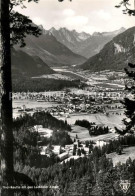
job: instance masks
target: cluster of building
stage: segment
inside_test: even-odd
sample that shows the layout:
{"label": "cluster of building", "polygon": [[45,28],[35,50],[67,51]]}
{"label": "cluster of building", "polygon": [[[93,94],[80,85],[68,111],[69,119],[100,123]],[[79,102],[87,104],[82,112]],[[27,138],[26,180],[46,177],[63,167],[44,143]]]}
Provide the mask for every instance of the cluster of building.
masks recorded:
{"label": "cluster of building", "polygon": [[[41,155],[52,156],[50,155],[54,154],[59,158],[60,162],[66,161],[65,162],[73,158],[74,159],[76,159],[80,157],[88,156],[92,151],[92,148],[91,150],[90,145],[88,146],[86,146],[85,142],[81,142],[78,140],[79,141],[75,141],[73,144],[67,145],[64,146],[66,147],[62,147],[58,145],[50,145],[50,144],[47,146],[42,146],[41,151]],[[91,145],[96,146],[97,146],[101,148],[109,142],[107,141],[101,140],[97,140],[96,142]]]}
{"label": "cluster of building", "polygon": [[[43,156],[47,156],[49,157],[53,154],[59,158],[60,162],[65,161],[67,161],[71,159],[72,158],[76,159],[82,156],[87,156],[91,153],[92,149],[91,146],[97,146],[102,148],[102,147],[108,143],[108,141],[102,140],[98,140],[94,142],[90,142],[86,144],[86,143],[84,140],[83,142],[78,140],[77,138],[74,138],[74,142],[72,144],[66,145],[63,147],[59,145],[53,145],[49,144],[45,146],[40,146],[40,140],[39,142],[39,146],[41,150],[40,154]],[[43,128],[43,126],[41,125],[35,125],[33,129],[33,130],[38,132],[42,138],[43,137],[46,138],[50,138],[52,136],[53,130],[51,130],[47,128]]]}
{"label": "cluster of building", "polygon": [[[70,114],[79,113],[91,113],[89,114],[98,113],[102,113],[107,114],[108,112],[109,111],[118,109],[122,111],[123,107],[120,103],[120,99],[123,99],[124,95],[123,91],[119,92],[92,92],[84,90],[77,90],[73,89],[69,92],[63,91],[48,92],[44,92],[44,94],[33,94],[35,93],[23,94],[19,95],[19,97],[21,96],[25,98],[28,97],[33,97],[34,99],[38,97],[37,101],[42,102],[43,106],[43,108],[40,103],[40,107],[37,106],[33,108],[28,108],[24,105],[20,108],[18,108],[18,112],[25,113],[32,113],[41,111],[45,111],[51,113],[51,115],[55,116],[59,116],[70,117]],[[56,106],[50,107],[44,107],[44,102],[48,101],[48,100],[56,103]],[[43,98],[46,96],[47,100]]]}
{"label": "cluster of building", "polygon": [[33,92],[23,92],[13,93],[12,97],[14,101],[15,100],[28,100],[40,102],[44,102],[47,101],[45,102],[59,101],[59,99],[57,100],[58,97],[63,98],[65,95],[66,94],[65,91],[49,91],[45,92],[39,92],[41,93]]}
{"label": "cluster of building", "polygon": [[[32,113],[36,112],[43,111],[43,110],[49,112],[54,116],[60,116],[69,117],[71,113],[72,114],[77,113],[91,113],[89,114],[98,113],[102,112],[100,113],[108,114],[108,110],[119,109],[117,110],[122,110],[123,109],[121,103],[120,105],[120,100],[124,99],[126,95],[124,90],[124,86],[122,81],[126,81],[125,74],[126,73],[120,72],[114,72],[109,70],[103,71],[92,73],[87,72],[89,71],[85,71],[79,74],[85,75],[87,79],[88,85],[84,85],[84,87],[67,89],[60,91],[55,91],[41,92],[39,93],[35,92],[31,92],[13,93],[12,98],[13,96],[13,100],[25,100],[37,102],[37,104],[34,108],[27,108],[23,104],[22,108],[18,108],[18,112],[21,112],[22,116],[25,113]],[[58,106],[48,107],[44,107],[45,103],[46,103],[49,102],[57,105]],[[118,103],[119,104],[118,108],[110,108],[112,107],[114,106],[111,106]],[[118,114],[117,113],[121,114],[123,112],[119,111],[121,112],[114,111],[114,114]],[[109,86],[111,87],[105,87],[106,84],[113,84]],[[123,85],[123,87],[119,88],[117,88],[116,89],[117,83],[119,87]],[[38,104],[38,102],[43,102],[41,103]]]}

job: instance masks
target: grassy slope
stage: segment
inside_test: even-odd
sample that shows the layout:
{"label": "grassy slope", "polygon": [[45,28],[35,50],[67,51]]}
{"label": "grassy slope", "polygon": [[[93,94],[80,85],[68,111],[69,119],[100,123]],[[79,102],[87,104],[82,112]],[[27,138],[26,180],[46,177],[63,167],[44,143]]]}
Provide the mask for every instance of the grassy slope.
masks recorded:
{"label": "grassy slope", "polygon": [[135,150],[135,147],[127,147],[129,148],[125,148],[123,151],[123,154],[121,155],[119,155],[115,153],[111,153],[107,155],[107,157],[112,159],[113,160],[113,164],[116,165],[118,162],[125,163],[128,158],[130,157],[131,159],[135,159],[135,152],[134,154]]}

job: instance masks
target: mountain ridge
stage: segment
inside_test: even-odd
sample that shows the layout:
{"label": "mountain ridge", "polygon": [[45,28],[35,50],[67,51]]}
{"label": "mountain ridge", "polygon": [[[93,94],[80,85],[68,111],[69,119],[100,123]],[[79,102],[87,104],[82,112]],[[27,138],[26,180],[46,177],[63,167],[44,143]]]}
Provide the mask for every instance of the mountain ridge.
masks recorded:
{"label": "mountain ridge", "polygon": [[64,27],[57,30],[53,27],[46,32],[50,32],[59,42],[63,44],[67,47],[72,51],[77,54],[81,55],[87,58],[88,58],[95,55],[96,54],[101,50],[106,43],[113,39],[113,37],[114,37],[124,31],[125,31],[125,28],[123,27],[117,30],[110,32],[94,32],[92,35],[84,32],[79,33],[75,30],[71,30],[71,31]]}
{"label": "mountain ridge", "polygon": [[106,44],[100,52],[94,56],[90,58],[83,64],[78,67],[84,70],[96,71],[109,70],[122,70],[126,67],[128,62],[134,63],[135,61],[135,26],[128,29],[122,33],[113,38],[113,40],[112,40]]}
{"label": "mountain ridge", "polygon": [[[41,34],[38,38],[30,35],[25,38],[26,45],[23,49],[22,47],[21,50],[32,56],[38,56],[46,63],[50,66],[52,67],[55,66],[70,66],[76,64],[81,64],[87,60],[86,58],[73,52],[68,48],[64,45],[59,42],[52,34],[53,33],[46,31],[41,25],[40,27],[42,31],[42,36]],[[16,46],[14,47],[17,49],[20,47]]]}

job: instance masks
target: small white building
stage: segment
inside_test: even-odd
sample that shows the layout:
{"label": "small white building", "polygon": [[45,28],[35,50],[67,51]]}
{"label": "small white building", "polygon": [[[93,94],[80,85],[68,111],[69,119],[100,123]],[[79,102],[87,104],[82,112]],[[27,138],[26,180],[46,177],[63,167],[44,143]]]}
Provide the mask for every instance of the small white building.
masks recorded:
{"label": "small white building", "polygon": [[114,133],[116,133],[116,130],[112,128],[112,129],[109,130],[109,132]]}
{"label": "small white building", "polygon": [[61,151],[61,146],[54,145],[53,148],[53,150],[52,150],[54,154],[59,155]]}
{"label": "small white building", "polygon": [[52,136],[53,132],[53,130],[47,128],[43,128],[43,126],[41,125],[35,125],[34,127],[37,132],[43,137],[51,138],[50,137]]}
{"label": "small white building", "polygon": [[103,146],[107,144],[107,142],[103,140],[97,140],[96,145],[97,146],[102,148]]}
{"label": "small white building", "polygon": [[68,153],[66,152],[63,153],[58,155],[58,156],[60,160],[60,161],[64,161],[63,160],[68,158]]}
{"label": "small white building", "polygon": [[73,149],[73,144],[69,145],[65,145],[65,150],[68,150]]}
{"label": "small white building", "polygon": [[24,105],[20,108],[24,111],[26,110],[26,106]]}
{"label": "small white building", "polygon": [[88,147],[84,147],[84,150],[87,156],[89,153],[89,148]]}
{"label": "small white building", "polygon": [[41,125],[35,125],[34,127],[37,132],[38,130],[39,129],[44,127]]}
{"label": "small white building", "polygon": [[40,154],[42,155],[46,155],[46,152],[47,146],[43,146],[41,151]]}

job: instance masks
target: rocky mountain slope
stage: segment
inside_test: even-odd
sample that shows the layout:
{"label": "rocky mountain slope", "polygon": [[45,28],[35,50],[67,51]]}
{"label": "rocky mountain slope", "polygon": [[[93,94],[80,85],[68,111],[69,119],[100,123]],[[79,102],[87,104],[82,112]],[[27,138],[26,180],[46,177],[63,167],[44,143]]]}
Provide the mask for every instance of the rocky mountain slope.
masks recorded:
{"label": "rocky mountain slope", "polygon": [[122,70],[127,66],[127,62],[135,63],[135,27],[133,27],[113,38],[113,40],[106,44],[102,50],[97,54],[89,59],[83,64],[79,66],[81,68],[85,70],[97,71],[106,70]]}
{"label": "rocky mountain slope", "polygon": [[58,30],[54,29],[56,28],[52,28],[47,32],[50,32],[56,39],[67,47],[75,53],[79,54],[88,58],[96,54],[102,49],[105,44],[111,40],[112,40],[112,38],[121,33],[125,31],[124,27],[120,29],[112,32],[104,32],[102,33],[96,32],[91,35],[85,32],[79,33],[74,30],[71,31],[65,28],[61,28]]}
{"label": "rocky mountain slope", "polygon": [[[50,66],[68,66],[76,64],[81,64],[87,60],[85,57],[79,55],[74,53],[68,48],[57,40],[51,33],[52,32],[45,31],[43,28],[42,31],[42,35],[37,38],[33,36],[27,36],[25,40],[26,44],[26,47],[20,49],[23,51],[32,56],[38,56],[46,63]],[[18,49],[19,47],[17,46],[14,48]]]}

